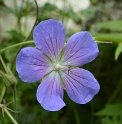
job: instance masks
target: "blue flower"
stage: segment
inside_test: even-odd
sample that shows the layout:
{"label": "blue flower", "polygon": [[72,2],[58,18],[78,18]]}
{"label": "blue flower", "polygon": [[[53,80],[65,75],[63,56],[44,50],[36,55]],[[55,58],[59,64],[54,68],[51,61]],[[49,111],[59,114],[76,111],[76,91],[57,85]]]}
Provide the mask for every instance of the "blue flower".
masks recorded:
{"label": "blue flower", "polygon": [[59,22],[55,20],[51,19],[45,21],[43,21],[38,24],[35,28],[33,34],[34,41],[37,48],[29,47],[23,48],[18,55],[16,59],[17,65],[16,63],[16,68],[19,75],[22,81],[32,83],[30,82],[35,82],[41,79],[42,79],[42,82],[38,87],[36,95],[38,101],[44,109],[51,111],[55,111],[59,110],[66,105],[65,104],[63,100],[63,97],[64,93],[63,88],[67,93],[70,98],[70,99],[79,104],[84,104],[88,102],[93,98],[95,94],[97,94],[100,88],[100,87],[97,81],[92,74],[92,73],[84,69],[82,69],[78,67],[90,62],[95,59],[99,52],[97,44],[92,38],[91,34],[90,33],[86,31],[82,31],[75,34],[70,37],[67,43],[65,43],[65,29],[63,25]]}

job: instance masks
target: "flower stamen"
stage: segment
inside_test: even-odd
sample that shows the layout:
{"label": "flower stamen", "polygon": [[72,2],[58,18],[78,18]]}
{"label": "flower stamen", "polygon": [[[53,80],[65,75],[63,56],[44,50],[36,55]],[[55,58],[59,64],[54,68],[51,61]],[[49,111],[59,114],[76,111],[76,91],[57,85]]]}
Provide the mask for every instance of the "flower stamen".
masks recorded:
{"label": "flower stamen", "polygon": [[67,71],[69,70],[69,67],[67,66],[63,66],[59,64],[55,64],[54,68],[56,69],[54,70],[60,71],[58,70]]}

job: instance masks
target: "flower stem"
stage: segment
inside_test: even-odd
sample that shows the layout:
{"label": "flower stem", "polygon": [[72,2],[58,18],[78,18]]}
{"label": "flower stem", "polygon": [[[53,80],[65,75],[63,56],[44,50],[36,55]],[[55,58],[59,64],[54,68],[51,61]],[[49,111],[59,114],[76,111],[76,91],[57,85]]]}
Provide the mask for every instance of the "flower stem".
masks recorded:
{"label": "flower stem", "polygon": [[5,48],[1,50],[0,49],[0,53],[1,53],[9,49],[23,45],[30,44],[30,43],[34,43],[34,41],[32,39],[31,41],[23,42],[16,44],[13,45]]}
{"label": "flower stem", "polygon": [[32,28],[29,34],[25,39],[24,41],[27,41],[31,35],[34,28],[38,20],[39,10],[38,5],[36,0],[34,0],[36,7],[36,18]]}
{"label": "flower stem", "polygon": [[0,69],[4,72],[8,74],[8,71],[6,66],[3,60],[1,54],[0,56],[0,61],[1,65]]}
{"label": "flower stem", "polygon": [[109,44],[112,44],[112,42],[100,41],[94,41],[97,43]]}
{"label": "flower stem", "polygon": [[8,116],[14,124],[18,124],[14,118],[12,116],[9,111],[5,108],[4,109],[4,110]]}
{"label": "flower stem", "polygon": [[120,80],[116,88],[113,93],[109,99],[107,103],[112,103],[113,101],[116,97],[122,87],[122,75],[120,79]]}
{"label": "flower stem", "polygon": [[10,113],[7,109],[8,108],[3,108],[4,105],[2,104],[0,104],[1,109],[5,109],[4,110],[8,116],[14,124],[18,124],[15,119],[14,119]]}
{"label": "flower stem", "polygon": [[[17,96],[16,89],[16,85],[15,85],[13,90],[13,94],[14,104],[14,109],[16,112],[17,106],[17,102],[16,104],[17,100]],[[15,113],[15,119],[18,120],[18,115]]]}
{"label": "flower stem", "polygon": [[[32,28],[29,34],[24,40],[24,42],[28,42],[28,40],[31,35],[36,24],[38,20],[39,10],[38,5],[36,0],[34,0],[36,7],[36,19]],[[22,47],[22,45],[21,45],[16,53],[12,63],[11,70],[13,69],[15,61],[17,55],[20,51]]]}
{"label": "flower stem", "polygon": [[91,124],[94,124],[94,108],[93,99],[90,103],[91,113]]}
{"label": "flower stem", "polygon": [[0,104],[2,101],[6,91],[6,87],[4,86],[1,93],[0,100]]}
{"label": "flower stem", "polygon": [[74,109],[74,111],[76,122],[77,124],[81,124],[80,121],[79,116],[77,110],[78,109]]}

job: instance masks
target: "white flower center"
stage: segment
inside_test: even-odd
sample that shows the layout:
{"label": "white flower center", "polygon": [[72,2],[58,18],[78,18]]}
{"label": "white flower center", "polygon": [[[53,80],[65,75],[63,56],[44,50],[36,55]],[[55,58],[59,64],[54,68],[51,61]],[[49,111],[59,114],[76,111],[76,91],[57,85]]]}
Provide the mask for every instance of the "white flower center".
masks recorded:
{"label": "white flower center", "polygon": [[56,71],[60,70],[65,71],[69,70],[69,67],[61,65],[58,63],[54,65],[55,70],[58,70]]}

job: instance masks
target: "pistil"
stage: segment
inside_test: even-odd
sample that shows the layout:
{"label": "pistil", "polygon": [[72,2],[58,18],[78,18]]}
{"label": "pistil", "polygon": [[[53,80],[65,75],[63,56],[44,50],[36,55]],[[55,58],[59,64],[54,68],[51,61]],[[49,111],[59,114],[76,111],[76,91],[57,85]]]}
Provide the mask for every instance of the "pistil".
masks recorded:
{"label": "pistil", "polygon": [[59,64],[55,64],[54,69],[55,67],[55,70],[59,71],[57,70],[68,71],[69,69],[69,67],[67,66],[63,66]]}

